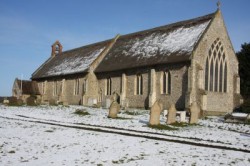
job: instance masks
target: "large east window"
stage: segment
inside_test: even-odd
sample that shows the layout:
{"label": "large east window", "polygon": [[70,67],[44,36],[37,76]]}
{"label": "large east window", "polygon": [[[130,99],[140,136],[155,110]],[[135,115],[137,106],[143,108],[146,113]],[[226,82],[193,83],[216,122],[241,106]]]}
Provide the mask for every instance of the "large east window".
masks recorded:
{"label": "large east window", "polygon": [[206,59],[205,70],[205,90],[215,92],[227,92],[227,79],[228,67],[225,52],[222,43],[218,37],[214,42],[209,50],[209,51],[208,55]]}

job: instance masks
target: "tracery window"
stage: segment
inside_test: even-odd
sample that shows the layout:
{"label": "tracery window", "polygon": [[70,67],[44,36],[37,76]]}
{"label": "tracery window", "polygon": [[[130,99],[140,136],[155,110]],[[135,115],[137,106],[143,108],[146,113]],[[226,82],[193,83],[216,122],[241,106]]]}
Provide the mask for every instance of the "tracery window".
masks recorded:
{"label": "tracery window", "polygon": [[227,75],[228,69],[226,57],[224,49],[222,43],[218,37],[214,42],[209,50],[208,57],[207,55],[205,67],[206,65],[205,72],[205,90],[215,92],[227,92]]}

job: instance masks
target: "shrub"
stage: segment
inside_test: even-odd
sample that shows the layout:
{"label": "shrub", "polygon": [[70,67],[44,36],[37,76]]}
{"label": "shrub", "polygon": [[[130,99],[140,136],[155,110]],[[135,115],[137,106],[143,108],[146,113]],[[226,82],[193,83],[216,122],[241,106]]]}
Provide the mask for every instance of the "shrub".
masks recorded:
{"label": "shrub", "polygon": [[20,106],[24,104],[23,100],[21,99],[17,99],[17,105],[18,105]]}
{"label": "shrub", "polygon": [[75,114],[82,116],[91,115],[85,110],[87,109],[76,109],[74,113]]}
{"label": "shrub", "polygon": [[234,109],[234,112],[239,112],[248,113],[249,115],[250,111],[250,98],[246,98],[248,99],[244,99],[244,101],[242,105],[241,106]]}
{"label": "shrub", "polygon": [[36,101],[36,97],[32,96],[29,96],[26,100],[27,105],[30,106],[37,106]]}
{"label": "shrub", "polygon": [[17,97],[12,97],[8,98],[9,102],[8,106],[19,106],[23,105],[23,101],[20,99],[15,98]]}

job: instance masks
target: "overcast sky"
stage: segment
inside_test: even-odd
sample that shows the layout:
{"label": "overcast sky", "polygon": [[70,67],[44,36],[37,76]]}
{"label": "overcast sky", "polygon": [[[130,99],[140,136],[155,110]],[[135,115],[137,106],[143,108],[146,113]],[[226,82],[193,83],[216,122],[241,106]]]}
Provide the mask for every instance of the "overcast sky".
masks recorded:
{"label": "overcast sky", "polygon": [[[50,55],[51,50],[51,46],[57,39],[63,44],[63,50],[66,50],[82,46],[87,44],[112,38],[117,34],[125,34],[155,27],[208,14],[216,11],[217,7],[216,4],[217,0],[0,0],[0,92],[0,96],[10,96],[15,77],[26,79],[30,79],[31,75]],[[249,12],[250,0],[221,0],[221,9],[234,49],[238,52],[242,43],[246,42],[250,42],[250,14]]]}

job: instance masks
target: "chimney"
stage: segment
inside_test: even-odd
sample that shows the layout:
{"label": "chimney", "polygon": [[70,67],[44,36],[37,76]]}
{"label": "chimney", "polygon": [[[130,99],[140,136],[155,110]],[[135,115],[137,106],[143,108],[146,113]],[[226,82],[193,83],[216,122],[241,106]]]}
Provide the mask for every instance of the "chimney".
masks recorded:
{"label": "chimney", "polygon": [[60,42],[58,40],[50,47],[52,47],[51,56],[53,57],[57,55],[62,53],[62,48],[63,48]]}

